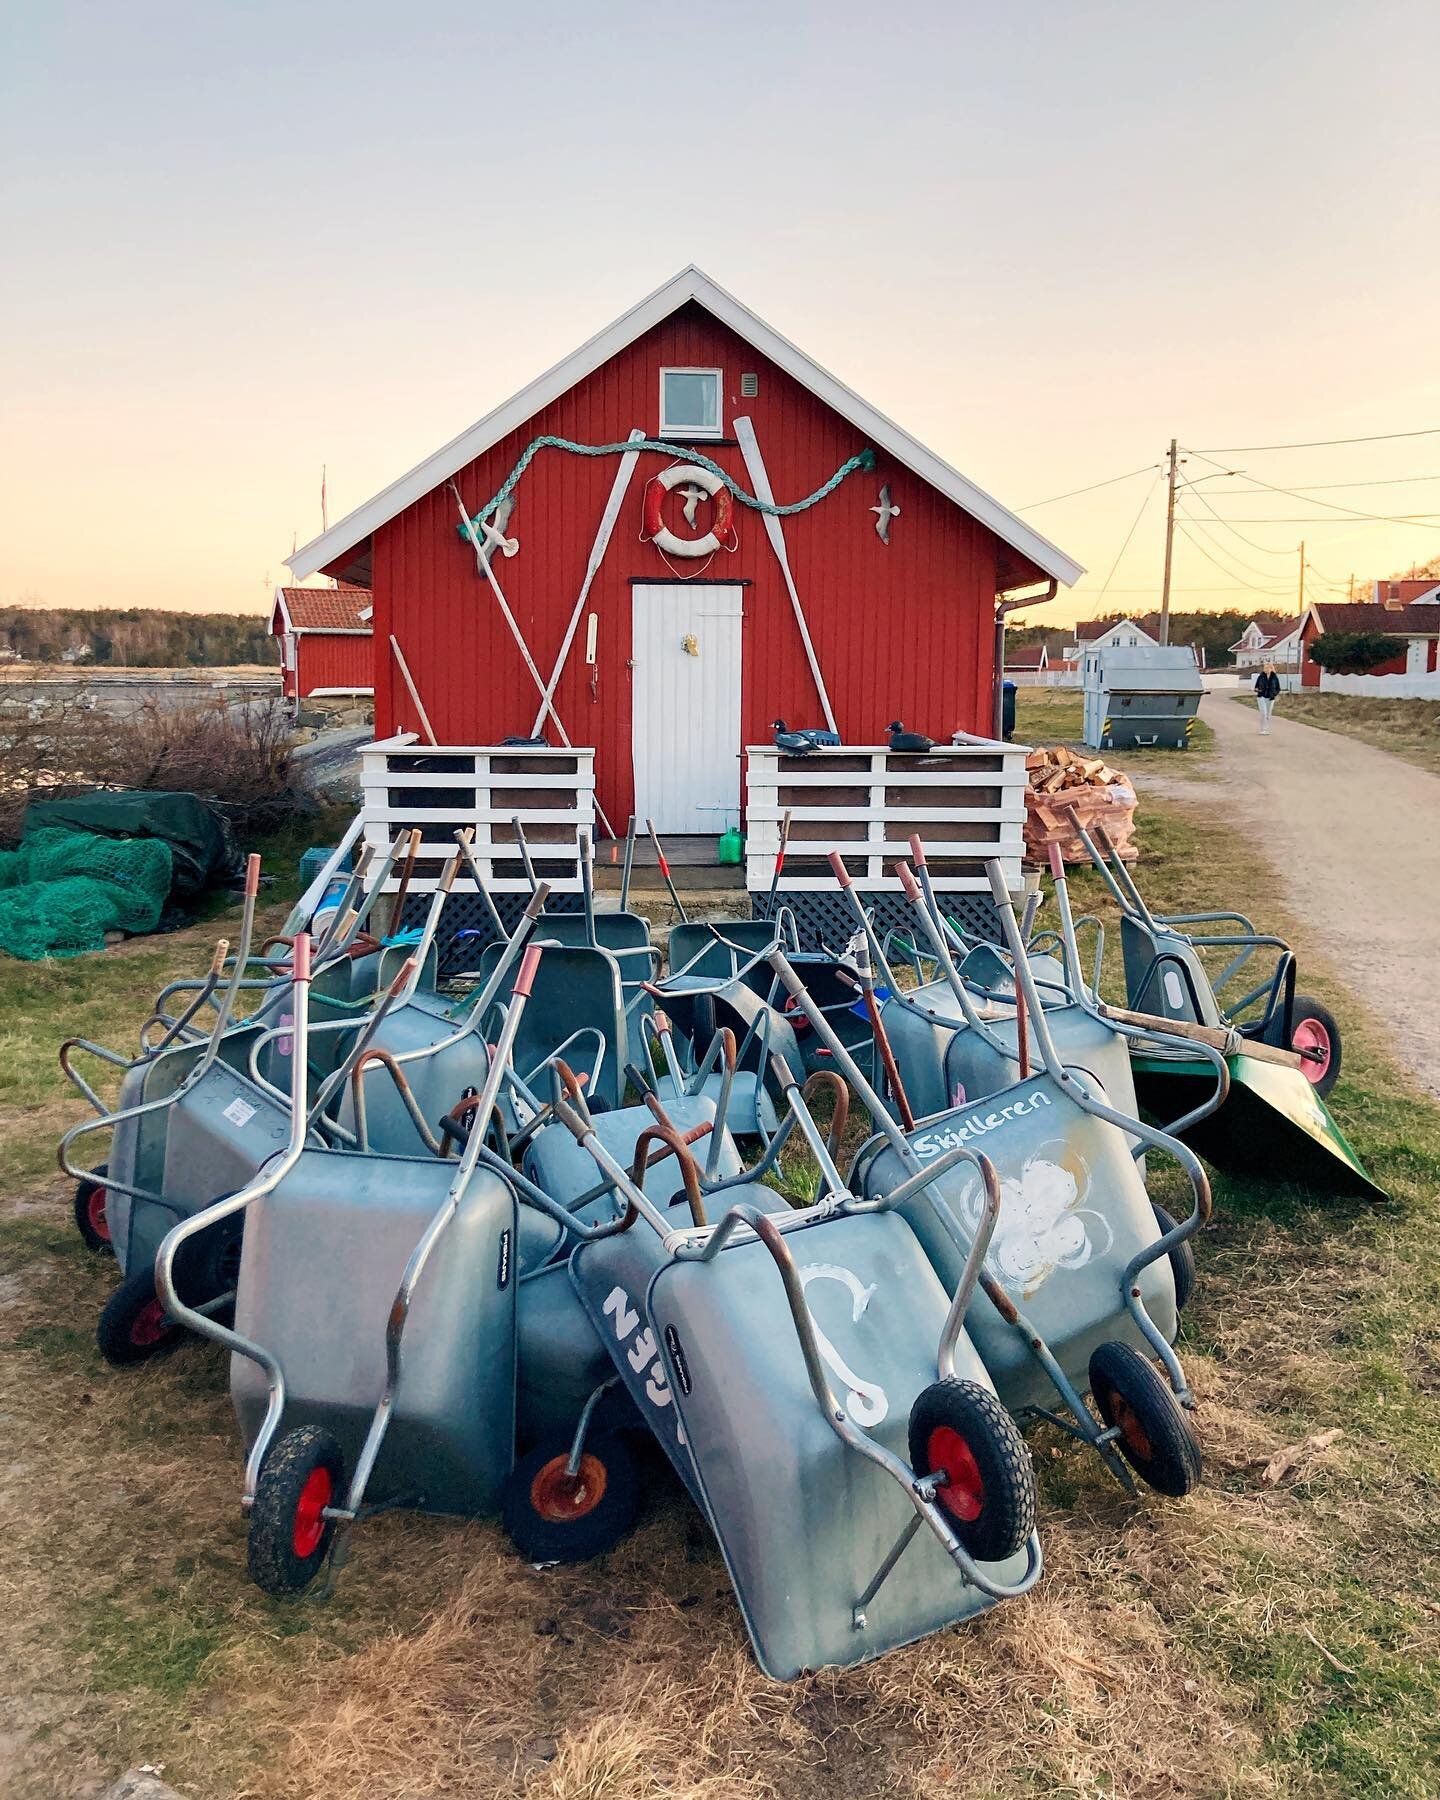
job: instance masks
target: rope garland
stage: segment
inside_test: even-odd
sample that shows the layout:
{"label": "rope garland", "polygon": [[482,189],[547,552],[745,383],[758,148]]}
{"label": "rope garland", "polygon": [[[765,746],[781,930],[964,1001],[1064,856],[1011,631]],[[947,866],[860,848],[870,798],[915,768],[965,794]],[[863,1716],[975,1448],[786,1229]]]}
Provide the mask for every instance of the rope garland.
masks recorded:
{"label": "rope garland", "polygon": [[[833,492],[847,477],[858,470],[872,470],[876,465],[875,451],[867,446],[849,459],[817,490],[803,499],[784,505],[761,500],[743,490],[722,467],[693,448],[678,446],[656,439],[633,439],[617,443],[590,446],[548,434],[531,441],[497,493],[471,520],[471,528],[477,532],[514,490],[532,459],[541,449],[554,448],[585,456],[615,455],[640,450],[654,451],[703,468],[719,478],[737,501],[756,511],[778,517],[790,516],[806,510]],[[462,524],[456,531],[466,537],[466,527]]]}

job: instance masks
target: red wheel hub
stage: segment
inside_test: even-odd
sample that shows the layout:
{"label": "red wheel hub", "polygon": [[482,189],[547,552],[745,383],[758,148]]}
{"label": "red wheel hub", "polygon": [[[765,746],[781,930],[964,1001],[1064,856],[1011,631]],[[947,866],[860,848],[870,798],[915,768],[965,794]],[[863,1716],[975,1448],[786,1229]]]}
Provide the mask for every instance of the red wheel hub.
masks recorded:
{"label": "red wheel hub", "polygon": [[569,1523],[584,1517],[598,1506],[605,1493],[608,1478],[604,1463],[589,1453],[582,1455],[578,1471],[573,1477],[567,1473],[567,1455],[555,1456],[537,1472],[531,1483],[530,1504],[538,1516],[550,1523]]}
{"label": "red wheel hub", "polygon": [[947,1482],[936,1494],[940,1504],[951,1514],[965,1522],[970,1522],[978,1518],[984,1507],[984,1484],[976,1459],[964,1437],[950,1426],[940,1426],[932,1430],[927,1440],[926,1451],[930,1473],[944,1473]]}
{"label": "red wheel hub", "polygon": [[324,1518],[324,1509],[331,1504],[333,1492],[333,1478],[328,1468],[318,1467],[309,1472],[295,1507],[292,1532],[292,1545],[295,1555],[303,1560],[313,1555],[323,1539],[328,1521]]}
{"label": "red wheel hub", "polygon": [[107,1243],[111,1241],[111,1232],[108,1224],[107,1209],[108,1196],[105,1187],[92,1187],[88,1192],[86,1199],[86,1217],[92,1231],[97,1238]]}
{"label": "red wheel hub", "polygon": [[131,1323],[129,1335],[132,1344],[140,1348],[150,1348],[160,1343],[173,1328],[158,1298],[147,1301],[136,1313]]}
{"label": "red wheel hub", "polygon": [[1303,1056],[1303,1072],[1312,1084],[1318,1084],[1328,1072],[1333,1054],[1333,1048],[1329,1031],[1319,1019],[1305,1017],[1294,1026],[1291,1043],[1293,1049]]}
{"label": "red wheel hub", "polygon": [[1122,1439],[1140,1462],[1149,1463],[1153,1458],[1153,1449],[1148,1435],[1138,1415],[1123,1395],[1117,1392],[1112,1395],[1111,1404],[1113,1423],[1119,1427]]}

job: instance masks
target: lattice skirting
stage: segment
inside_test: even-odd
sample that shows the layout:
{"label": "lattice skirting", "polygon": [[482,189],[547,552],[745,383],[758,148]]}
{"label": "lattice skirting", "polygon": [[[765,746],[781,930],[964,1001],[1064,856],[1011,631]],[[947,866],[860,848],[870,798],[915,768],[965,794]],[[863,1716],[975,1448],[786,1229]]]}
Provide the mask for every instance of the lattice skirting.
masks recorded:
{"label": "lattice skirting", "polygon": [[[839,891],[780,891],[776,905],[788,907],[794,912],[802,950],[821,949],[821,940],[832,949],[842,948],[854,930],[854,915],[848,902]],[[992,900],[975,893],[941,893],[936,896],[943,913],[953,920],[965,936],[987,942],[1003,942],[1003,932]],[[914,927],[914,913],[904,894],[886,891],[868,893],[856,886],[863,904],[872,914],[881,941],[889,930],[908,931]],[[752,917],[771,918],[774,910],[767,893],[751,893]]]}

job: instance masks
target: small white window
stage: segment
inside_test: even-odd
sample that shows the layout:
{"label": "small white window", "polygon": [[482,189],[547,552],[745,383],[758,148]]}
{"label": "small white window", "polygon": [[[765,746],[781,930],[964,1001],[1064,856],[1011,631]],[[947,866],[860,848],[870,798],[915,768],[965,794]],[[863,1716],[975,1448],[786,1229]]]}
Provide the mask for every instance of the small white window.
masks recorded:
{"label": "small white window", "polygon": [[722,433],[721,404],[722,370],[713,368],[662,368],[660,372],[660,431],[662,436],[674,434],[689,437],[720,437]]}

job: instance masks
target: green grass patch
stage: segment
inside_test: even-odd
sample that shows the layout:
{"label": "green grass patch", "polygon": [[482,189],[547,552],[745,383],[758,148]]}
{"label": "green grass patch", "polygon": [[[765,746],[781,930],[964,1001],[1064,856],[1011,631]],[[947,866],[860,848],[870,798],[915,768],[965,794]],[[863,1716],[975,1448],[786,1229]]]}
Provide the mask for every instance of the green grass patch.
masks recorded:
{"label": "green grass patch", "polygon": [[[1276,702],[1275,716],[1362,741],[1431,773],[1440,774],[1440,700],[1387,698],[1306,691],[1282,694]],[[1253,696],[1241,696],[1243,705],[1256,706]]]}

